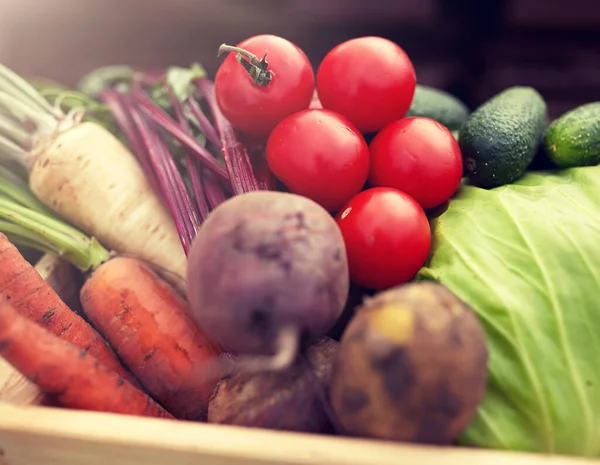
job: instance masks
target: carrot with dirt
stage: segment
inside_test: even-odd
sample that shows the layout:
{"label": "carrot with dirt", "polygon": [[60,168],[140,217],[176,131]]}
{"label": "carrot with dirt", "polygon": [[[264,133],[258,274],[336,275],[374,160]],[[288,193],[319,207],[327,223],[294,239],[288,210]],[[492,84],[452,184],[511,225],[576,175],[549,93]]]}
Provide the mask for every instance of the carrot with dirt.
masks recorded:
{"label": "carrot with dirt", "polygon": [[115,257],[97,268],[86,281],[81,290],[81,302],[85,313],[95,327],[104,335],[142,382],[148,391],[177,417],[192,420],[205,420],[210,396],[219,378],[204,367],[212,367],[218,359],[218,349],[197,327],[188,315],[186,300],[171,286],[157,275],[149,266],[138,260],[126,257]]}
{"label": "carrot with dirt", "polygon": [[58,403],[68,408],[126,414],[168,418],[173,418],[165,409],[112,370],[101,363],[89,353],[57,337],[39,325],[23,316],[11,304],[3,303],[0,307],[0,354],[4,359],[25,376],[39,386],[42,391],[56,399]]}
{"label": "carrot with dirt", "polygon": [[[43,326],[52,333],[70,342],[88,352],[110,368],[131,382],[136,383],[135,378],[125,369],[112,350],[102,338],[84,319],[69,308],[30,263],[26,261],[17,248],[10,242],[5,234],[0,233],[0,298],[11,303],[20,314]],[[0,231],[7,232],[5,222],[0,221]]]}
{"label": "carrot with dirt", "polygon": [[[44,225],[37,220],[51,213],[28,189],[25,183],[7,169],[0,167],[0,298],[10,302],[22,315],[42,325],[55,335],[59,336],[85,350],[132,383],[139,385],[136,379],[122,364],[103,338],[79,315],[71,310],[43,277],[23,256],[11,241],[16,231],[20,244],[27,246],[32,242],[38,242],[37,250],[44,252],[55,252],[43,237]],[[80,241],[80,245],[86,249],[84,254],[73,256],[65,255],[67,259],[78,263],[80,270],[89,266],[89,257],[102,262],[109,255],[97,242],[71,236],[71,240]],[[20,226],[12,220],[19,217],[19,211],[29,212],[29,218],[21,217],[27,227]],[[64,255],[61,251],[56,255]]]}
{"label": "carrot with dirt", "polygon": [[[52,254],[44,254],[34,265],[35,269],[68,307],[76,312],[80,309],[79,295],[81,274],[70,264]],[[31,382],[21,373],[0,357],[0,402],[5,402],[17,405],[56,405],[55,401],[41,391],[38,386]]]}
{"label": "carrot with dirt", "polygon": [[177,418],[201,421],[206,418],[209,398],[220,374],[206,367],[216,367],[220,351],[194,323],[189,315],[187,301],[179,291],[159,275],[150,264],[135,258],[111,254],[99,243],[63,221],[32,209],[0,195],[0,232],[10,233],[14,242],[55,253],[81,270],[86,276],[80,295],[83,312],[92,325],[107,341],[123,362],[136,376],[149,394]]}

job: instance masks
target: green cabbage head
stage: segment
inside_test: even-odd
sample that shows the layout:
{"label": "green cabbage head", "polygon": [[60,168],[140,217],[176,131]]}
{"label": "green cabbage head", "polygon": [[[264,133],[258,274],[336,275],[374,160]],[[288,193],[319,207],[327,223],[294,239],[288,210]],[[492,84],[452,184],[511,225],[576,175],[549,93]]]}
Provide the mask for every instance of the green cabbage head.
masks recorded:
{"label": "green cabbage head", "polygon": [[418,279],[434,279],[445,285],[474,309],[485,327],[490,356],[488,389],[475,418],[461,438],[461,443],[490,448],[596,457],[600,457],[600,166],[545,173],[529,173],[516,183],[489,190],[464,185],[444,213],[432,220],[433,244],[429,263],[420,271]]}

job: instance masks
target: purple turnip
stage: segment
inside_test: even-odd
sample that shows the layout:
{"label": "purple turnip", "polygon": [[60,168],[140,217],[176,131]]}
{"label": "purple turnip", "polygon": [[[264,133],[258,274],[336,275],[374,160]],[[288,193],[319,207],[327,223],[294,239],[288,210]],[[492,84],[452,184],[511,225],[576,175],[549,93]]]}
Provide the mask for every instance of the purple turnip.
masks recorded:
{"label": "purple turnip", "polygon": [[239,195],[225,201],[212,211],[198,232],[189,253],[187,292],[192,314],[196,322],[212,339],[234,355],[248,369],[276,369],[288,366],[296,358],[300,344],[325,335],[338,319],[345,305],[349,290],[348,264],[343,237],[333,217],[322,207],[310,199],[290,193],[263,191]]}

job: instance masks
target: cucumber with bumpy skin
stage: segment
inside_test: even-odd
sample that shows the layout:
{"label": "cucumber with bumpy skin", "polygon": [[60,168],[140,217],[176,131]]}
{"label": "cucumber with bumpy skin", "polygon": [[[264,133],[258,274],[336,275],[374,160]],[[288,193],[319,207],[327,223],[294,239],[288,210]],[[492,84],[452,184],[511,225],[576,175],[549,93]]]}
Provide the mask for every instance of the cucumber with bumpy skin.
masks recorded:
{"label": "cucumber with bumpy skin", "polygon": [[406,116],[421,116],[428,117],[442,124],[452,131],[460,129],[469,116],[469,109],[461,100],[447,92],[436,88],[422,85],[417,85],[411,106]]}
{"label": "cucumber with bumpy skin", "polygon": [[600,164],[600,102],[594,102],[579,106],[567,112],[550,124],[544,135],[543,145],[546,156],[559,168],[591,166]]}
{"label": "cucumber with bumpy skin", "polygon": [[464,173],[471,184],[482,188],[489,189],[514,182],[523,175],[533,160],[538,150],[543,132],[548,124],[547,106],[542,96],[534,89],[530,87],[515,86],[505,90],[490,99],[474,111],[460,131],[459,142],[463,157]]}

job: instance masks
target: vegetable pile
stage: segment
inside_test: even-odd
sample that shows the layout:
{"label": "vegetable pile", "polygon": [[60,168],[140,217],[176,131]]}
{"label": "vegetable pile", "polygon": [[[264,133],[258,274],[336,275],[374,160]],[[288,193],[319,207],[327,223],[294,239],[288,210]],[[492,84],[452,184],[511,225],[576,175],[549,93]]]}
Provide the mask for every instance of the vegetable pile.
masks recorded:
{"label": "vegetable pile", "polygon": [[[0,64],[0,401],[320,434],[334,434],[394,441],[600,457],[600,315],[596,300],[600,287],[600,102],[590,102],[550,122],[543,96],[532,87],[514,86],[492,96],[472,111],[452,94],[419,84],[415,67],[401,46],[381,37],[358,37],[336,45],[315,70],[303,50],[281,36],[261,35],[218,48],[219,69],[212,80],[199,64],[149,71],[122,66],[101,68],[84,77],[75,90],[50,82],[31,82]],[[69,270],[61,282],[42,270],[50,262]],[[25,258],[33,251],[42,257],[38,265]]]}

